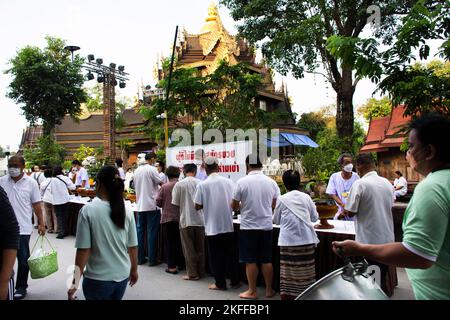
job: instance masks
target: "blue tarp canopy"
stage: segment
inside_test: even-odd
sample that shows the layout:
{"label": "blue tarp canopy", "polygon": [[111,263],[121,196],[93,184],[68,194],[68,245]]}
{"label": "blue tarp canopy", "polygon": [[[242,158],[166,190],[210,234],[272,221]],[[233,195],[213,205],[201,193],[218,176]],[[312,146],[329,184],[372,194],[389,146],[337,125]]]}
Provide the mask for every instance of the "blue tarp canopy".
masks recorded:
{"label": "blue tarp canopy", "polygon": [[272,137],[267,139],[267,143],[269,147],[281,147],[295,145],[302,145],[309,146],[314,148],[318,147],[318,144],[308,137],[308,136],[300,134],[288,133],[280,133],[278,137],[279,138],[272,139]]}

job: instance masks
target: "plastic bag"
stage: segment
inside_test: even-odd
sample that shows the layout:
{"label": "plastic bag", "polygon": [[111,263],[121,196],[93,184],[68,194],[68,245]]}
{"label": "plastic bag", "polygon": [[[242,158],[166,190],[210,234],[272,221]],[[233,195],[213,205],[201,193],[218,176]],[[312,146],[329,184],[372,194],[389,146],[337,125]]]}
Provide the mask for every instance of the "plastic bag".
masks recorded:
{"label": "plastic bag", "polygon": [[[30,275],[32,279],[38,279],[46,277],[58,271],[57,253],[52,246],[49,240],[44,236],[39,236],[32,250],[28,263],[30,271]],[[44,250],[43,243],[44,238],[46,239],[52,250],[48,251]],[[34,250],[39,240],[40,240],[40,247],[36,251]]]}

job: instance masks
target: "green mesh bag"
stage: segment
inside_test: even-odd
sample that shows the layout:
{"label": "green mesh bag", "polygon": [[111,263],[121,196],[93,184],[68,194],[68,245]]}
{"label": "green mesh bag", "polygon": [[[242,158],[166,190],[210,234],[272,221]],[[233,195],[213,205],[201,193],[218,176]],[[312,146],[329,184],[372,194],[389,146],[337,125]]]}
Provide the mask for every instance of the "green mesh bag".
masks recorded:
{"label": "green mesh bag", "polygon": [[[52,246],[50,242],[46,236],[39,236],[32,250],[31,256],[28,260],[28,264],[30,271],[30,275],[32,279],[38,279],[46,277],[58,271],[57,253]],[[44,251],[43,244],[44,238],[46,239],[52,250],[50,252]],[[40,239],[40,247],[36,255],[35,247]]]}

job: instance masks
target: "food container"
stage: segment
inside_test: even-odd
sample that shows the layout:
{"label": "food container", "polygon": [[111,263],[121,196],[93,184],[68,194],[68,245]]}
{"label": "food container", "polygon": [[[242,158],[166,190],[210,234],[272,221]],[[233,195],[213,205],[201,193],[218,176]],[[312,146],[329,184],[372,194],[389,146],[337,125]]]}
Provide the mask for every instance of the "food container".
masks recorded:
{"label": "food container", "polygon": [[349,263],[344,267],[334,271],[319,280],[297,297],[296,300],[387,300],[389,299],[372,277],[368,275],[371,270],[368,266],[367,262],[363,262],[354,264]]}
{"label": "food container", "polygon": [[315,226],[316,229],[331,229],[335,227],[327,222],[328,219],[333,219],[333,218],[336,213],[338,209],[338,208],[334,203],[332,200],[314,200],[317,210],[319,215],[320,223],[316,225]]}

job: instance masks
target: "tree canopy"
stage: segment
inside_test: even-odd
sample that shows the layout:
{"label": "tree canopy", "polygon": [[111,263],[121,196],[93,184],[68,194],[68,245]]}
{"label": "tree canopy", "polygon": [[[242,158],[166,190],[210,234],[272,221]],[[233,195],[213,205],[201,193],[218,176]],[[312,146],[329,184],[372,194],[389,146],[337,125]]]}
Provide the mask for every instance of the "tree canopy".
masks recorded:
{"label": "tree canopy", "polygon": [[[335,90],[337,107],[336,114],[336,126],[339,137],[352,137],[354,119],[352,98],[358,83],[365,76],[378,83],[384,74],[392,74],[411,58],[413,49],[420,48],[422,57],[426,57],[429,49],[424,41],[431,39],[444,39],[443,52],[449,52],[448,30],[448,7],[449,0],[400,0],[304,0],[298,1],[276,0],[221,0],[231,11],[232,18],[241,23],[238,27],[240,35],[253,44],[261,44],[262,52],[269,64],[282,74],[292,73],[294,77],[301,78],[307,72],[322,74]],[[379,24],[368,37],[363,34],[363,29],[372,22]],[[383,47],[390,48],[390,51],[380,52]]]}
{"label": "tree canopy", "polygon": [[365,120],[370,121],[370,119],[374,119],[387,116],[391,113],[392,108],[392,104],[389,98],[385,96],[380,99],[373,98],[369,98],[366,103],[358,107],[357,112],[360,116],[362,116]]}
{"label": "tree canopy", "polygon": [[26,118],[32,125],[42,120],[44,135],[49,135],[55,126],[67,115],[77,118],[81,111],[81,103],[86,101],[86,94],[82,87],[84,81],[81,69],[84,60],[76,54],[72,64],[69,51],[65,50],[65,41],[60,39],[46,36],[47,46],[43,49],[32,46],[27,46],[19,50],[14,58],[9,60],[10,68],[4,72],[13,76],[6,95],[20,105]]}
{"label": "tree canopy", "polygon": [[54,166],[63,164],[66,153],[66,149],[62,146],[56,143],[52,136],[48,135],[37,138],[37,146],[33,147],[26,147],[24,151],[24,157],[29,168],[35,165],[41,165]]}

